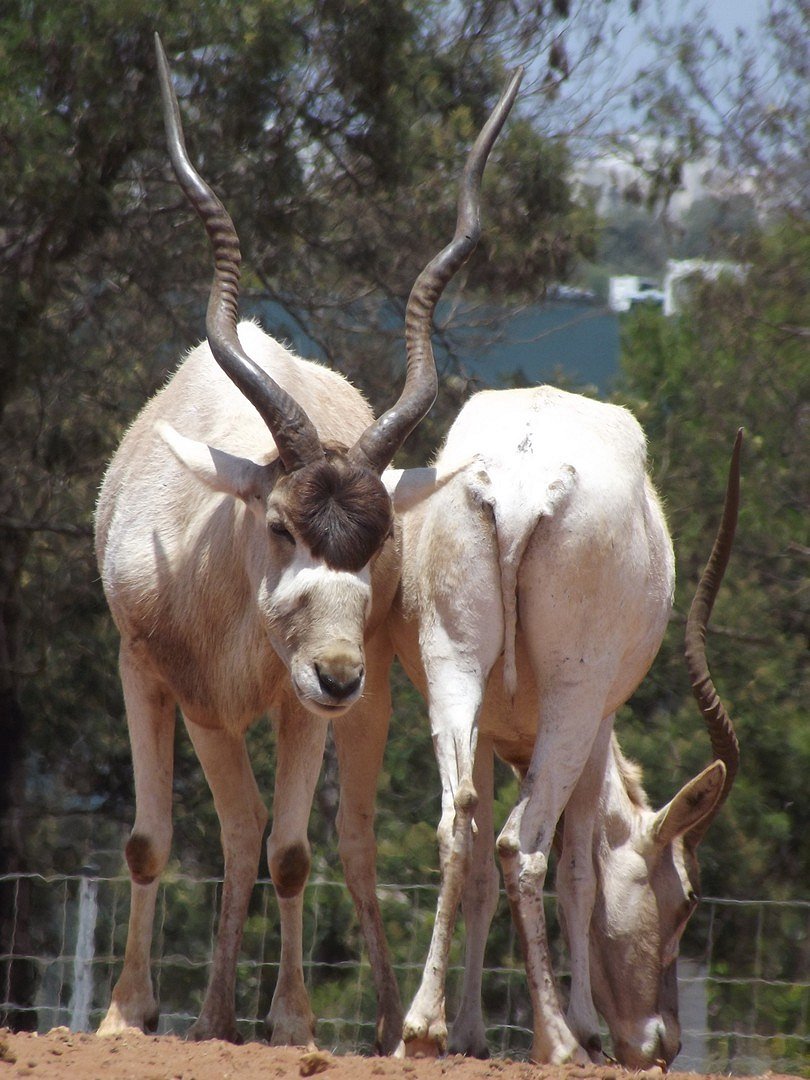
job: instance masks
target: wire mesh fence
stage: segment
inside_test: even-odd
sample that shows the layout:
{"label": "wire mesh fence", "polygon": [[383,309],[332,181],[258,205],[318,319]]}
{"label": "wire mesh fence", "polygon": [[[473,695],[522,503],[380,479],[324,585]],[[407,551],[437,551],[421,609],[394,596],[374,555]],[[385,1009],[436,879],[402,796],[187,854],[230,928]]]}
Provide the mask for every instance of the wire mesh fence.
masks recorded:
{"label": "wire mesh fence", "polygon": [[[675,1069],[746,1074],[779,1071],[810,1075],[810,901],[736,901],[704,899],[685,937],[679,974],[684,1046]],[[61,1024],[76,1030],[94,1030],[103,1016],[123,960],[129,902],[129,880],[125,877],[27,875],[0,877],[5,929],[0,949],[0,1022],[43,1032]],[[336,1052],[367,1052],[373,1045],[375,1009],[373,989],[348,891],[341,881],[311,879],[305,894],[305,974],[318,1025],[318,1042]],[[221,879],[195,879],[177,875],[160,885],[153,948],[153,976],[161,1011],[158,1033],[184,1034],[200,1008],[212,955]],[[495,1054],[517,1058],[526,1056],[531,1042],[531,1014],[521,959],[503,897],[489,941],[483,993],[490,1048]],[[278,968],[279,942],[273,887],[263,878],[256,885],[246,926],[238,974],[237,1013],[240,1032],[246,1039],[261,1038]],[[407,1002],[418,986],[435,911],[435,885],[379,885],[379,897],[403,1000]],[[562,991],[566,985],[566,955],[556,919],[554,896],[548,895],[546,913]],[[452,953],[448,986],[448,1017],[452,1017],[463,961],[463,934],[459,933]]]}

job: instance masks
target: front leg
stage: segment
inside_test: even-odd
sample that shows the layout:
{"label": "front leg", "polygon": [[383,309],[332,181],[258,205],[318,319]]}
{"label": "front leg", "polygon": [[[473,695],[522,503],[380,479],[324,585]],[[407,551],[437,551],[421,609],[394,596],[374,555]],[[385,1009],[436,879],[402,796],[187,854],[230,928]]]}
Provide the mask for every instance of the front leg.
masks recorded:
{"label": "front leg", "polygon": [[376,1047],[380,1054],[392,1054],[400,1042],[403,1023],[401,998],[391,962],[376,890],[376,841],[374,831],[374,820],[377,784],[387,737],[391,707],[389,676],[392,654],[391,646],[383,640],[373,640],[366,647],[367,674],[365,695],[346,715],[335,722],[333,729],[340,774],[340,802],[337,820],[339,850],[347,886],[352,896],[369,958],[377,1000]]}
{"label": "front leg", "polygon": [[280,914],[281,950],[278,978],[265,1024],[271,1045],[301,1045],[314,1048],[315,1018],[311,1009],[303,972],[303,891],[309,875],[311,861],[307,830],[315,787],[322,764],[328,722],[310,715],[294,700],[288,699],[282,708],[277,728],[277,759],[272,828],[267,847],[268,862],[278,901]]}
{"label": "front leg", "polygon": [[155,907],[160,878],[169,856],[172,836],[172,778],[176,704],[167,689],[137,657],[124,640],[120,652],[120,670],[130,737],[135,785],[136,816],[134,826],[125,852],[132,880],[130,912],[123,970],[113,991],[111,1003],[97,1033],[102,1036],[118,1035],[130,1027],[149,1032],[157,1029],[158,1009],[150,975],[150,960]]}
{"label": "front leg", "polygon": [[250,897],[257,877],[262,838],[267,819],[267,811],[257,789],[243,736],[234,736],[223,731],[204,728],[186,719],[186,726],[212,792],[221,830],[225,869],[219,920],[211,972],[199,1018],[189,1030],[188,1037],[195,1040],[218,1039],[240,1042],[236,1024],[235,1003],[236,968]]}

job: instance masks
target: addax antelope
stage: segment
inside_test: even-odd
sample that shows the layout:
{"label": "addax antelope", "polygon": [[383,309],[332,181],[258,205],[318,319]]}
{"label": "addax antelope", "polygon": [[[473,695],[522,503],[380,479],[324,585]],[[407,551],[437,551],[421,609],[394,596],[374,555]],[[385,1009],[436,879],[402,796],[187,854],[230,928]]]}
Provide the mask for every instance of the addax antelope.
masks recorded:
{"label": "addax antelope", "polygon": [[157,883],[170,851],[173,732],[177,705],[210,784],[221,826],[226,870],[215,953],[204,1004],[190,1035],[231,1039],[237,1036],[234,1003],[236,962],[267,816],[247,756],[243,735],[255,718],[269,710],[277,723],[277,767],[268,861],[280,908],[282,943],[279,975],[267,1021],[274,1043],[310,1044],[314,1025],[302,971],[302,892],[310,867],[307,823],[329,721],[333,721],[340,770],[339,849],[369,953],[378,999],[379,1048],[390,1051],[400,1037],[402,1013],[375,894],[374,791],[390,713],[388,682],[390,650],[382,625],[398,581],[392,501],[380,477],[396,450],[435,400],[436,374],[430,340],[432,315],[443,288],[476,246],[479,234],[479,188],[486,159],[514,100],[518,78],[514,78],[474,145],[463,176],[455,238],[418,276],[406,312],[407,375],[400,399],[376,421],[360,394],[338,374],[295,356],[251,323],[238,323],[239,246],[234,226],[222,205],[188,160],[166,56],[156,43],[170,157],[179,183],[205,225],[216,263],[206,322],[207,342],[192,350],[165,387],[147,404],[126,434],[104,478],[96,516],[97,554],[108,603],[121,635],[120,666],[134,765],[137,816],[125,851],[133,883],[125,963],[100,1032],[153,1027],[158,1014],[148,966]]}
{"label": "addax antelope", "polygon": [[[427,698],[442,787],[442,814],[438,832],[443,884],[422,983],[404,1021],[404,1052],[438,1052],[447,1046],[443,985],[456,910],[462,899],[467,933],[467,961],[461,1007],[449,1040],[450,1050],[478,1055],[487,1053],[480,994],[484,946],[499,887],[492,851],[493,750],[521,776],[520,796],[496,842],[504,881],[523,951],[534,1014],[533,1057],[542,1062],[601,1060],[597,1009],[608,1023],[618,1061],[632,1067],[671,1062],[680,1045],[675,965],[680,938],[699,895],[696,847],[731,787],[738,761],[737,738],[709,678],[703,647],[706,623],[729,554],[736,516],[738,440],[721,534],[689,620],[687,662],[711,738],[714,761],[659,812],[650,808],[633,767],[623,757],[613,734],[614,713],[638,686],[656,655],[669,618],[674,585],[674,559],[666,521],[646,470],[646,439],[629,411],[549,387],[479,393],[466,404],[450,431],[435,467],[436,492],[402,515],[402,591],[394,627],[396,648],[408,672]],[[543,889],[551,846],[562,818],[562,848],[556,882],[571,955],[572,985],[567,1017],[561,1010],[549,957],[543,909]]]}

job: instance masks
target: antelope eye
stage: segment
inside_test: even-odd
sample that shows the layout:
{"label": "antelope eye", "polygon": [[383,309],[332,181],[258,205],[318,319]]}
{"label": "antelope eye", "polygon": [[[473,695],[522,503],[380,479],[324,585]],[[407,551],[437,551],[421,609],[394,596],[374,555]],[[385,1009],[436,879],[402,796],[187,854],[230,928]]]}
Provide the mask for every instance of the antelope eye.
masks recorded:
{"label": "antelope eye", "polygon": [[272,521],[269,526],[270,531],[275,535],[282,538],[290,543],[294,543],[294,537],[281,521]]}

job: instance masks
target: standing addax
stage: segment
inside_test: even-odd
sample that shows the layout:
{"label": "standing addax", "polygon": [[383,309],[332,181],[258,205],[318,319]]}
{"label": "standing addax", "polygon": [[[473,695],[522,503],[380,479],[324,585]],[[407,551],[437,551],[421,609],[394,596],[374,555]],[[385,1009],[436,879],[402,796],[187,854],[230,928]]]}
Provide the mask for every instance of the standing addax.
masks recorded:
{"label": "standing addax", "polygon": [[[448,1046],[443,987],[458,901],[462,900],[468,949],[461,1002],[448,1049],[477,1056],[488,1052],[481,1008],[481,973],[488,928],[498,900],[498,875],[493,859],[493,751],[514,768],[521,780],[519,798],[496,842],[514,922],[521,940],[534,1016],[533,1058],[543,1063],[602,1061],[597,1009],[610,1029],[616,1057],[629,1068],[672,1062],[680,1046],[675,965],[680,938],[699,894],[696,846],[731,786],[739,758],[736,737],[711,683],[703,648],[706,623],[729,554],[736,516],[737,445],[723,527],[688,624],[688,666],[709,731],[715,760],[658,813],[650,809],[635,769],[623,758],[612,732],[615,713],[638,686],[658,651],[669,618],[674,585],[674,559],[666,522],[646,470],[646,441],[639,425],[627,410],[548,387],[479,393],[466,404],[450,431],[435,468],[437,491],[402,517],[402,591],[399,616],[392,621],[396,648],[410,677],[426,695],[442,787],[442,811],[438,834],[443,884],[422,983],[405,1018],[404,1052],[438,1052]],[[562,843],[556,884],[571,957],[571,994],[566,1017],[558,1000],[546,937],[543,897],[549,854],[562,818]]]}
{"label": "standing addax", "polygon": [[339,849],[369,953],[378,999],[378,1038],[381,1049],[390,1050],[400,1037],[402,1013],[375,894],[374,792],[390,714],[388,682],[390,646],[381,628],[398,581],[397,553],[390,539],[394,510],[380,473],[435,399],[436,375],[430,338],[433,311],[444,287],[474,249],[479,235],[479,188],[486,159],[514,100],[519,75],[513,80],[478,138],[463,175],[455,240],[419,274],[406,313],[407,375],[397,403],[376,422],[361,395],[337,373],[295,356],[251,323],[238,324],[239,244],[230,216],[188,160],[166,57],[156,42],[170,156],[178,181],[206,227],[216,265],[206,321],[207,343],[192,350],[166,386],[147,404],[125,436],[104,478],[96,516],[97,554],[108,603],[121,635],[120,666],[135,773],[136,819],[125,853],[133,882],[125,963],[100,1032],[154,1027],[158,1012],[148,968],[157,885],[170,851],[175,710],[178,705],[213,794],[220,825],[226,868],[212,973],[192,1037],[236,1038],[234,997],[237,954],[267,818],[246,753],[244,733],[255,718],[270,709],[277,724],[277,768],[268,861],[280,908],[282,943],[279,975],[267,1021],[274,1043],[309,1044],[315,1030],[302,970],[302,891],[311,866],[306,827],[329,720],[333,720],[340,770]]}

